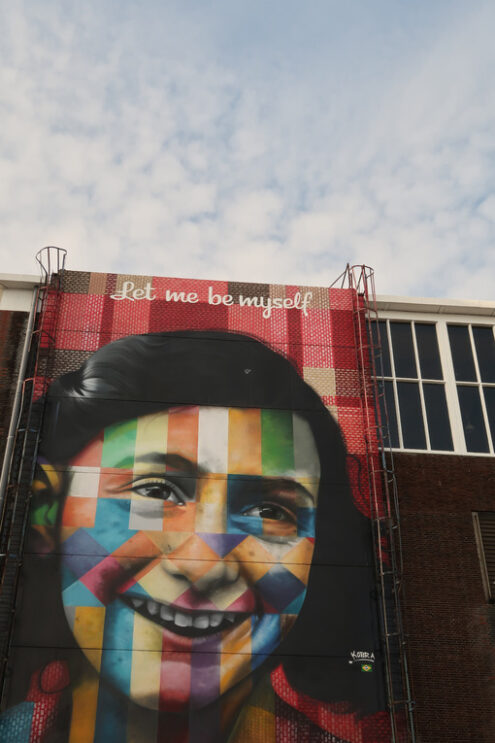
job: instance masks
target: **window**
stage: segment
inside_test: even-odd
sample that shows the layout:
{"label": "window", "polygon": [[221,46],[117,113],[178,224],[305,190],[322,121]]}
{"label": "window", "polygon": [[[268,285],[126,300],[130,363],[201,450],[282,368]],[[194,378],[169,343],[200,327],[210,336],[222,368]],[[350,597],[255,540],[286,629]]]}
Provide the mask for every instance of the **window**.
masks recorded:
{"label": "window", "polygon": [[473,522],[483,584],[487,600],[492,602],[495,598],[495,512],[473,512]]}
{"label": "window", "polygon": [[493,445],[495,441],[495,340],[492,326],[462,325],[449,323],[447,327],[459,405],[466,448],[468,452],[493,453]]}
{"label": "window", "polygon": [[469,322],[470,318],[452,314],[442,317],[437,313],[398,311],[371,324],[374,344],[381,343],[381,353],[375,353],[382,417],[386,406],[388,414],[389,431],[385,438],[385,445],[394,448],[418,451],[453,452],[464,454],[491,455],[495,454],[495,340],[493,319],[477,318],[477,322]]}
{"label": "window", "polygon": [[379,341],[381,345],[381,354],[377,354],[375,360],[378,376],[382,370],[384,379],[379,381],[382,419],[385,420],[385,404],[388,413],[389,433],[384,445],[399,448],[418,450],[453,451],[453,443],[445,389],[444,376],[435,323],[380,320],[373,324],[374,345]]}

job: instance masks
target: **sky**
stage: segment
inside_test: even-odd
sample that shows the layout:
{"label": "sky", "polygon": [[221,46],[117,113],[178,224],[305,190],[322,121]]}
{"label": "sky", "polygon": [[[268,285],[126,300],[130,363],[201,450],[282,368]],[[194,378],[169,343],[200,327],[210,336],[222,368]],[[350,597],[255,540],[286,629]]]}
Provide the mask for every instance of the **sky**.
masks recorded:
{"label": "sky", "polygon": [[224,0],[87,0],[83,3],[19,0],[0,4],[0,272],[36,274],[35,251],[47,244],[66,248],[69,269],[273,283],[330,285],[349,263],[374,267],[377,293],[495,300],[495,3],[491,0]]}

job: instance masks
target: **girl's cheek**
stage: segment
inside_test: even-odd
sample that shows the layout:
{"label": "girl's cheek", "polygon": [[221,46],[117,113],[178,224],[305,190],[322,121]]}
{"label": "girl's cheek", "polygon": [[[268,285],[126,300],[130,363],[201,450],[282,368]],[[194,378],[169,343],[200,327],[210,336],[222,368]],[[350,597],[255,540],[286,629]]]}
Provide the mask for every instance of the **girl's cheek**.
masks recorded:
{"label": "girl's cheek", "polygon": [[62,514],[61,526],[69,528],[93,528],[95,524],[97,507],[97,498],[90,497],[74,496],[68,496],[66,498]]}
{"label": "girl's cheek", "polygon": [[305,585],[307,585],[314,552],[314,540],[310,538],[303,538],[298,540],[292,549],[287,552],[283,559],[283,563],[290,571],[294,575]]}

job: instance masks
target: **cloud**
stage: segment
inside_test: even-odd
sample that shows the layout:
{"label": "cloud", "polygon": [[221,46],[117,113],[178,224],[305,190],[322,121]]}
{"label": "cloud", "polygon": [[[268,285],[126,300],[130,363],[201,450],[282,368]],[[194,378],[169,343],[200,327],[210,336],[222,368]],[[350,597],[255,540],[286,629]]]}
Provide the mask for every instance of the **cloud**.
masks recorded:
{"label": "cloud", "polygon": [[69,250],[68,267],[76,269],[329,285],[349,262],[373,265],[380,293],[493,298],[495,287],[493,257],[495,196],[494,149],[495,102],[492,90],[495,57],[490,30],[495,19],[493,5],[482,1],[401,4],[386,0],[345,4],[330,0],[316,0],[303,8],[297,1],[187,3],[89,2],[78,8],[54,0],[40,5],[32,0],[1,10],[5,39],[2,53],[0,169],[1,258],[3,271],[34,272],[33,254],[44,244],[57,244]]}

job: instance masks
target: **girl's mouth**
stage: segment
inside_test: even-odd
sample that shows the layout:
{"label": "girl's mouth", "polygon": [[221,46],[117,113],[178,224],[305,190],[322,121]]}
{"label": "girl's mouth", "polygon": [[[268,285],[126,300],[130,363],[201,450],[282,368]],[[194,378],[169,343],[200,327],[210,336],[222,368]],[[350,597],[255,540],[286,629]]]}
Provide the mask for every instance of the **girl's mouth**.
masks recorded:
{"label": "girl's mouth", "polygon": [[147,619],[174,633],[191,638],[212,635],[232,628],[250,617],[251,613],[190,610],[182,608],[178,609],[169,604],[133,595],[120,595],[121,600],[132,609]]}

